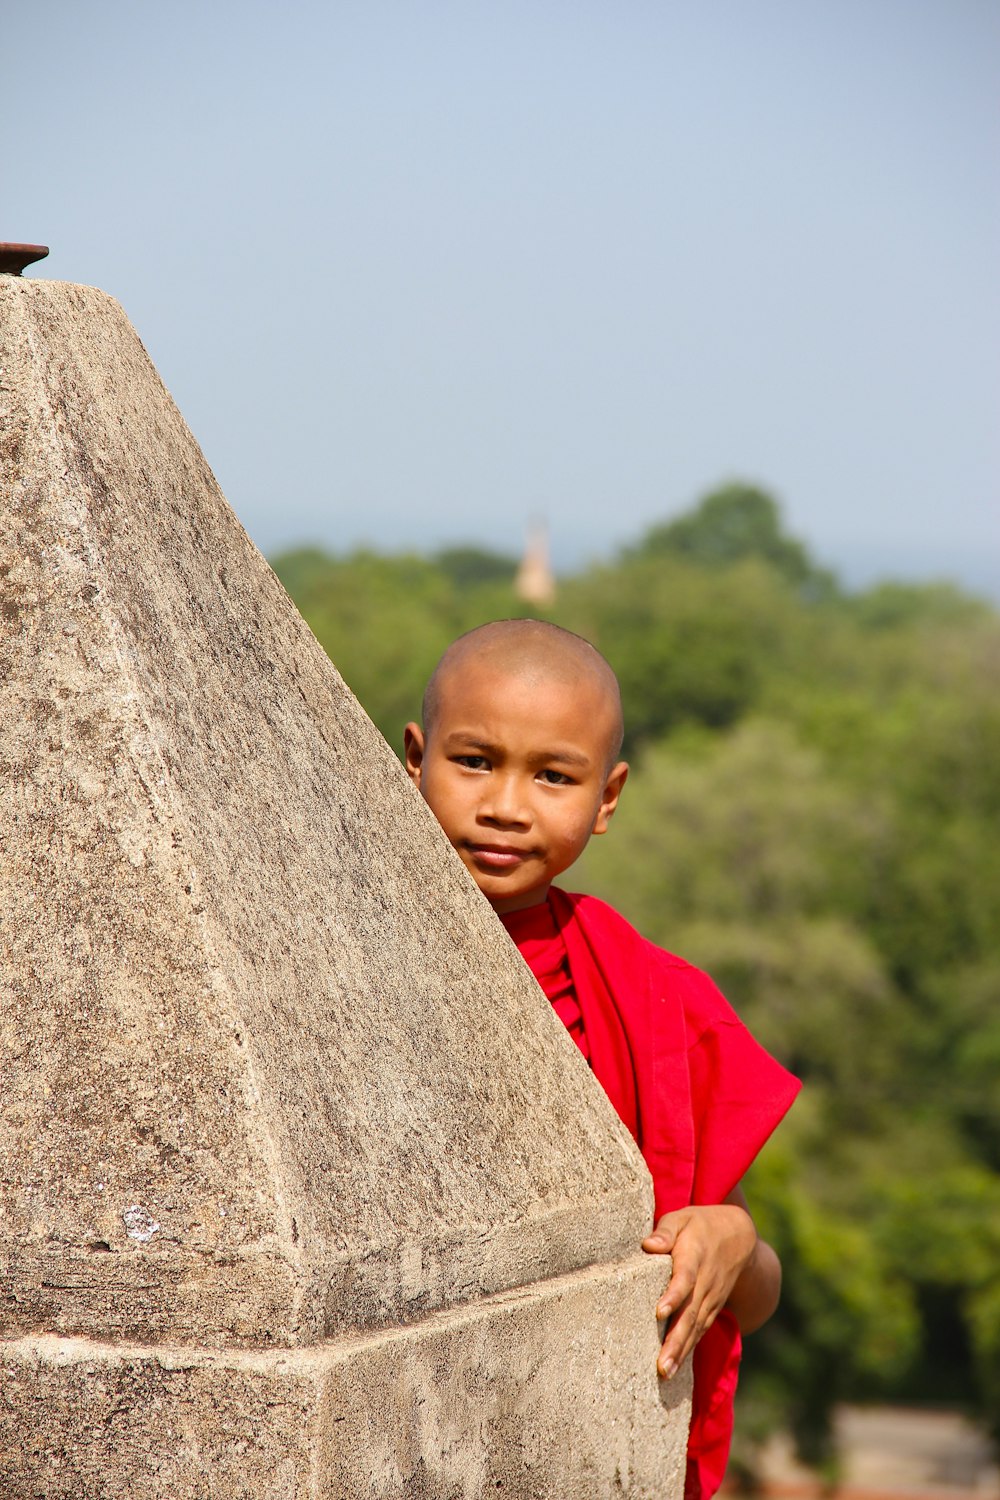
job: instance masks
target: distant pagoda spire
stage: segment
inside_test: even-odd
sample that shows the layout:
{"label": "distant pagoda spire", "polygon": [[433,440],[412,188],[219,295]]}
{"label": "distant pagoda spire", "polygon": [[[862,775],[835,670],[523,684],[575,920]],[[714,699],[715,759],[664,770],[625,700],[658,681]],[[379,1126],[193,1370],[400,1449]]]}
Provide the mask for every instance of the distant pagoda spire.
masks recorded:
{"label": "distant pagoda spire", "polygon": [[515,590],[519,597],[527,603],[540,607],[550,607],[554,602],[556,595],[556,583],[549,559],[548,531],[545,522],[537,520],[529,524],[525,551],[515,579]]}

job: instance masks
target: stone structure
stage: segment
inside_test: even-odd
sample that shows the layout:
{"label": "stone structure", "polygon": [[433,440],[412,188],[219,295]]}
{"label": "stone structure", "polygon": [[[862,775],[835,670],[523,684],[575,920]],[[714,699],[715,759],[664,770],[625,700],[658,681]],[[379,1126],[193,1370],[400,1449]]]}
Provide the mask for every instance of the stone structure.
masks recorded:
{"label": "stone structure", "polygon": [[554,603],[556,595],[556,582],[550,565],[547,527],[536,521],[529,529],[526,549],[515,578],[515,592],[526,602],[541,608],[548,608]]}
{"label": "stone structure", "polygon": [[0,276],[2,523],[0,567],[0,839],[0,1495],[7,1496],[234,1498],[680,1495],[688,1404],[684,1380],[658,1388],[653,1307],[666,1267],[635,1250],[651,1214],[648,1178],[632,1142],[398,765],[241,529],[121,309],[93,288]]}

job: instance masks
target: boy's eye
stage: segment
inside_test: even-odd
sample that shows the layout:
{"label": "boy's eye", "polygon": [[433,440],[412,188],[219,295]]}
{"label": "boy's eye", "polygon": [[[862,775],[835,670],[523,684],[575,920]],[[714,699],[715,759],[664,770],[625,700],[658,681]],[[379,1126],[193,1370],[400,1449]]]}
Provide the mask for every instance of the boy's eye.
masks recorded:
{"label": "boy's eye", "polygon": [[455,757],[455,762],[462,767],[473,770],[484,770],[489,769],[489,763],[486,757],[479,755],[460,755]]}
{"label": "boy's eye", "polygon": [[572,783],[572,778],[566,774],[551,768],[547,768],[539,772],[539,779],[547,784],[554,785],[567,785]]}

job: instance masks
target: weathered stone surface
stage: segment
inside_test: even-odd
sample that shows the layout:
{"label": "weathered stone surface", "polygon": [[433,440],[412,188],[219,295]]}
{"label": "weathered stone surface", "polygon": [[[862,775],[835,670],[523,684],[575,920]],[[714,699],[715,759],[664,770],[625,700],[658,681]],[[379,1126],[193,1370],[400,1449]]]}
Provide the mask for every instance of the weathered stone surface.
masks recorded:
{"label": "weathered stone surface", "polygon": [[[319,1476],[338,1445],[323,1434],[331,1392],[360,1381],[352,1397],[376,1424],[387,1370],[321,1341],[406,1323],[574,1271],[631,1257],[651,1213],[648,1177],[633,1144],[405,776],[242,531],[123,313],[104,293],[65,284],[0,277],[0,839],[0,1304],[7,1361],[33,1367],[40,1423],[88,1452],[91,1392],[72,1341],[94,1340],[123,1404],[107,1415],[107,1431],[135,1430],[138,1454],[171,1468],[170,1402],[212,1454],[213,1410],[260,1410],[253,1430],[271,1431],[267,1394],[249,1396],[241,1349],[263,1382],[295,1382],[302,1450],[260,1449],[278,1494],[354,1494]],[[588,1399],[579,1378],[604,1343],[583,1326],[571,1405]],[[540,1370],[557,1347],[555,1314],[525,1346]],[[127,1398],[128,1381],[146,1382],[155,1410],[146,1433]],[[646,1353],[647,1326],[623,1330],[622,1371]],[[305,1376],[306,1350],[351,1376]],[[93,1493],[128,1493],[120,1468]],[[427,1494],[479,1493],[428,1481]],[[203,1494],[255,1493],[218,1482]]]}
{"label": "weathered stone surface", "polygon": [[312,1350],[252,1352],[110,1346],[77,1339],[27,1338],[0,1347],[0,1493],[14,1500],[39,1494],[75,1500],[124,1500],[139,1496],[189,1500],[217,1496],[288,1500],[392,1500],[428,1496],[471,1497],[503,1495],[580,1500],[680,1495],[683,1485],[688,1390],[685,1376],[659,1391],[654,1369],[657,1336],[648,1309],[659,1285],[658,1270],[645,1259],[591,1270],[431,1316],[415,1327],[339,1339]]}

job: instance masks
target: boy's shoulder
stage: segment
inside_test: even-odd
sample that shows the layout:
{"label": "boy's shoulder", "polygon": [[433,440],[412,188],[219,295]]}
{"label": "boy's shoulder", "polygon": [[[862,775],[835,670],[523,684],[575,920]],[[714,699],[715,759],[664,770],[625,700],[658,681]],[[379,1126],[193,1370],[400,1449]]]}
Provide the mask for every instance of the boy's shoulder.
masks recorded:
{"label": "boy's shoulder", "polygon": [[682,957],[662,947],[644,936],[615,908],[600,898],[587,894],[570,893],[554,888],[551,892],[557,912],[561,905],[563,920],[569,912],[593,943],[624,945],[668,967],[676,968],[709,979],[701,970]]}
{"label": "boy's shoulder", "polygon": [[[554,887],[550,890],[550,901],[564,936],[573,969],[573,951],[579,955],[582,943],[603,974],[607,988],[622,1016],[631,1015],[640,1027],[651,1023],[650,1003],[675,1007],[682,1018],[689,1048],[717,1027],[742,1026],[733,1008],[709,974],[687,960],[647,939],[610,904],[592,895],[568,893]],[[655,1025],[665,1024],[662,1015]]]}
{"label": "boy's shoulder", "polygon": [[720,1202],[739,1180],[796,1095],[799,1083],[755,1040],[711,978],[689,962],[647,940],[610,905],[592,896],[567,894],[553,887],[549,897],[564,936],[572,976],[592,997],[599,1012],[606,1007],[619,1018],[627,1041],[645,1157],[653,1172],[659,1213],[688,1202]]}

